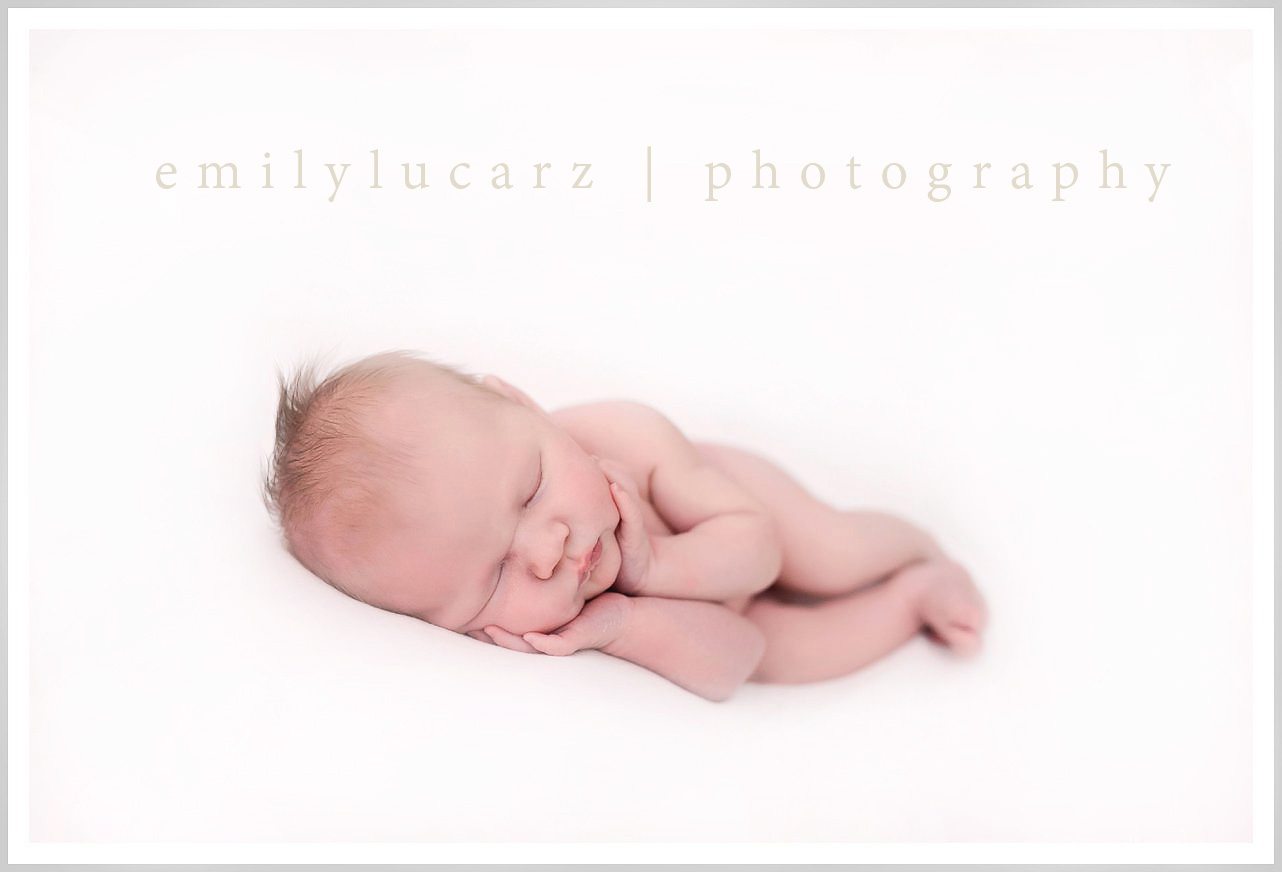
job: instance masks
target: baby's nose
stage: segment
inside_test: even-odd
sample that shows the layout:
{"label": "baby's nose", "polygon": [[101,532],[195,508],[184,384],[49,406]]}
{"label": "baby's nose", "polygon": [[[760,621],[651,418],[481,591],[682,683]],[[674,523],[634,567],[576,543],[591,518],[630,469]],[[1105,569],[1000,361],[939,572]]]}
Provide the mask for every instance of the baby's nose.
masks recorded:
{"label": "baby's nose", "polygon": [[541,580],[549,580],[555,573],[557,566],[560,564],[562,556],[559,552],[555,554],[550,550],[545,554],[540,556],[531,562],[531,570],[535,576]]}
{"label": "baby's nose", "polygon": [[531,570],[538,579],[547,580],[553,576],[565,555],[565,544],[568,539],[568,528],[561,524],[552,529],[531,561]]}

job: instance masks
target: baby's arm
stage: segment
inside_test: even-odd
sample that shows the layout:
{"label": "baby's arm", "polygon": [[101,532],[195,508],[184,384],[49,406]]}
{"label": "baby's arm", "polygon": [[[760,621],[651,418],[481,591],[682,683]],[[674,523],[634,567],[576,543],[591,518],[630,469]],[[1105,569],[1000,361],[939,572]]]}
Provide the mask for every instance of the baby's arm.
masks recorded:
{"label": "baby's arm", "polygon": [[614,493],[622,521],[617,535],[625,558],[616,588],[626,594],[720,601],[755,594],[770,586],[778,577],[783,560],[778,534],[768,513],[745,489],[706,462],[683,434],[657,412],[642,408],[629,410],[632,433],[645,432],[649,498],[656,512],[678,533],[672,536],[650,537],[644,530],[641,511],[642,494],[621,465],[603,459],[600,466],[612,483],[620,486]]}
{"label": "baby's arm", "polygon": [[783,559],[778,534],[768,513],[735,483],[697,458],[682,452],[656,468],[651,477],[651,500],[657,512],[682,533],[653,538],[653,570],[640,594],[719,601],[758,593],[771,585],[779,575]]}
{"label": "baby's arm", "polygon": [[701,696],[714,701],[725,700],[754,673],[765,651],[765,637],[752,622],[718,603],[644,596],[630,597],[616,593],[605,593],[590,601],[579,618],[552,634],[526,633],[523,640],[545,654],[565,655],[590,647],[640,665]]}

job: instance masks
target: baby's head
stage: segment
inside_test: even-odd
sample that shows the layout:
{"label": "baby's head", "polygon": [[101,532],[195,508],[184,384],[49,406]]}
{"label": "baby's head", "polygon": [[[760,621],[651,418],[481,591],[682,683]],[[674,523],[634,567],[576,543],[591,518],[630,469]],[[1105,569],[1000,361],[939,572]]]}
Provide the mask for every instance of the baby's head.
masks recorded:
{"label": "baby's head", "polygon": [[406,353],[394,352],[364,359],[317,381],[312,367],[304,367],[291,379],[281,378],[275,449],[263,488],[269,509],[280,523],[286,547],[308,568],[344,593],[373,605],[477,637],[484,626],[496,625],[516,634],[556,629],[576,616],[587,600],[611,586],[618,572],[621,557],[614,533],[620,520],[606,479],[595,460],[523,393],[492,376],[479,380]]}

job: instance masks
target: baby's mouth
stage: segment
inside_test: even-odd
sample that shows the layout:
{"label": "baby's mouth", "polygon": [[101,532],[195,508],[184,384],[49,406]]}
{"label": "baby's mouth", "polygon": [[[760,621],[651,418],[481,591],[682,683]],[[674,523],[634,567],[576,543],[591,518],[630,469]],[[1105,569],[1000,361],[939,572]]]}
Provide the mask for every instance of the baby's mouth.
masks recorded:
{"label": "baby's mouth", "polygon": [[581,561],[578,574],[580,586],[586,582],[592,571],[599,562],[603,551],[603,543],[601,538],[599,538],[593,548]]}

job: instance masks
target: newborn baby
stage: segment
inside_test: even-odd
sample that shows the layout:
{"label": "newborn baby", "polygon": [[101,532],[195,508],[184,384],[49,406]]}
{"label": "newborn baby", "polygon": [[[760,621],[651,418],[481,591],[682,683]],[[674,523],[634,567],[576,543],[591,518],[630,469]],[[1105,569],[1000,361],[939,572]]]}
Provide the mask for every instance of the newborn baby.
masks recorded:
{"label": "newborn baby", "polygon": [[318,384],[307,368],[281,387],[274,451],[264,493],[290,551],[310,570],[355,599],[516,651],[561,656],[592,648],[643,666],[710,700],[726,700],[743,681],[799,683],[846,675],[888,653],[922,630],[962,655],[977,651],[987,612],[964,568],[947,558],[930,536],[905,521],[877,512],[837,510],[815,499],[778,467],[754,454],[724,446],[694,443],[652,408],[629,402],[599,402],[546,412],[522,392],[492,375],[478,380],[407,353],[376,355],[340,370]]}

